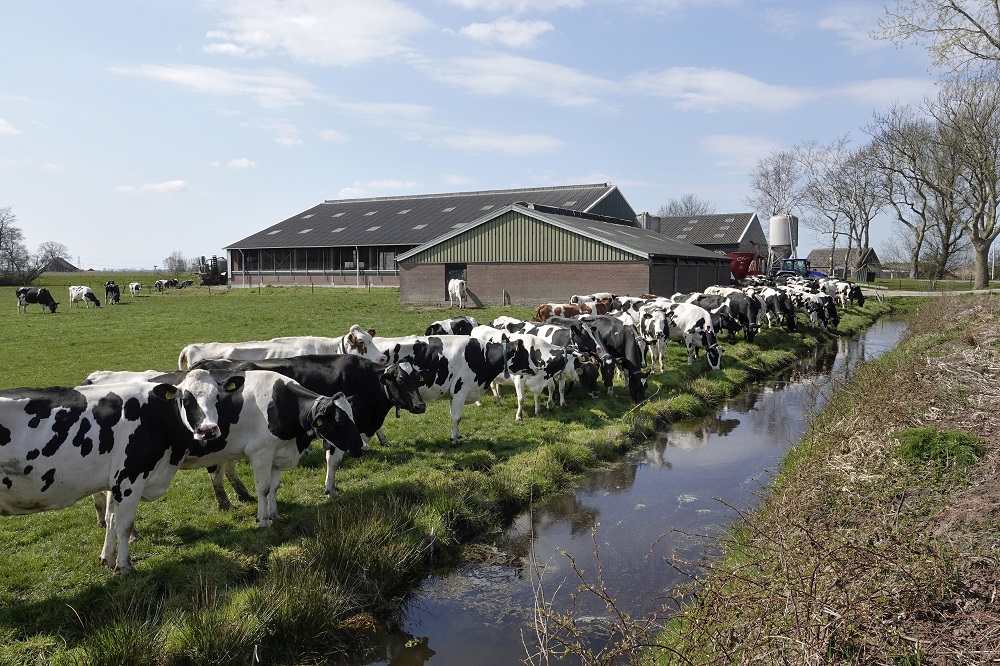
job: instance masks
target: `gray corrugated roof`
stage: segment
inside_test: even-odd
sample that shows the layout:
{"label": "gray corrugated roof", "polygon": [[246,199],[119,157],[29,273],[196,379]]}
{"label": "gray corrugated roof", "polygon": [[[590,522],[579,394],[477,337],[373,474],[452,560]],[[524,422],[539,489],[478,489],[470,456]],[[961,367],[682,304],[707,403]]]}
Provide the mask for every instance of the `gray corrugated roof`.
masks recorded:
{"label": "gray corrugated roof", "polygon": [[746,231],[755,213],[733,213],[678,217],[660,217],[660,233],[673,238],[697,245],[725,245],[738,244]]}
{"label": "gray corrugated roof", "polygon": [[539,188],[533,188],[343,200],[329,200],[227,246],[232,249],[390,245],[419,245],[499,209],[519,201],[525,201],[580,211],[586,211],[611,193],[617,191],[616,187],[607,183]]}
{"label": "gray corrugated roof", "polygon": [[727,257],[716,252],[666,237],[659,233],[638,227],[626,226],[609,218],[552,207],[534,205],[512,204],[481,218],[461,229],[452,230],[416,248],[400,255],[396,260],[401,261],[428,248],[465,232],[513,210],[576,233],[645,257],[664,256],[712,259],[730,261]]}

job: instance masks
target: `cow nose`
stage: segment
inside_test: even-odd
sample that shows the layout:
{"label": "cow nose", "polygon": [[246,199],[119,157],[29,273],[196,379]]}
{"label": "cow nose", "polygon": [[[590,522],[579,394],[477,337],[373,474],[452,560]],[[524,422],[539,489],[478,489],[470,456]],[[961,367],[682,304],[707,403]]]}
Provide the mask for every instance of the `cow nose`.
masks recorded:
{"label": "cow nose", "polygon": [[381,365],[385,365],[387,364],[389,360],[388,355],[383,353],[379,358],[377,362]]}
{"label": "cow nose", "polygon": [[221,435],[221,431],[218,425],[214,424],[207,424],[198,428],[195,434],[196,439],[203,440],[210,440],[218,437]]}

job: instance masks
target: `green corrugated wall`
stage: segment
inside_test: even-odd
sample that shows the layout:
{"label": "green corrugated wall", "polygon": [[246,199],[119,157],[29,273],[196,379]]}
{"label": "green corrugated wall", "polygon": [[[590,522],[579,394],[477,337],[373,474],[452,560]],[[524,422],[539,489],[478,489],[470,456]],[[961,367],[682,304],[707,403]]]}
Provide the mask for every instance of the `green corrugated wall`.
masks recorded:
{"label": "green corrugated wall", "polygon": [[631,253],[570,232],[520,213],[511,211],[498,218],[476,227],[438,244],[409,258],[406,263],[503,263],[642,261],[647,259]]}

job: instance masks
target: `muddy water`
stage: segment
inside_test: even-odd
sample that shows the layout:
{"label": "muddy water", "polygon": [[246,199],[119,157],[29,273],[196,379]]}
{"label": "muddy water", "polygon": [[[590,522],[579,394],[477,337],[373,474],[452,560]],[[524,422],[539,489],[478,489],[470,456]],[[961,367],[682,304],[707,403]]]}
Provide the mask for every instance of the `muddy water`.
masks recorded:
{"label": "muddy water", "polygon": [[[386,634],[378,653],[353,661],[352,665],[431,666],[486,666],[523,663],[529,647],[538,644],[531,623],[539,579],[542,593],[558,610],[567,608],[580,581],[573,569],[574,561],[592,583],[599,563],[605,585],[622,608],[637,618],[659,607],[684,578],[665,563],[664,558],[698,559],[711,549],[711,536],[725,531],[737,511],[751,507],[760,488],[768,483],[780,459],[804,431],[808,419],[858,364],[894,347],[906,329],[902,323],[884,319],[854,339],[839,339],[778,378],[756,384],[712,416],[677,424],[612,469],[592,474],[566,494],[559,494],[518,517],[496,544],[495,558],[487,551],[484,563],[468,563],[428,579],[403,608],[396,629]],[[595,636],[599,636],[607,610],[591,596],[577,599],[576,616],[590,619]]]}

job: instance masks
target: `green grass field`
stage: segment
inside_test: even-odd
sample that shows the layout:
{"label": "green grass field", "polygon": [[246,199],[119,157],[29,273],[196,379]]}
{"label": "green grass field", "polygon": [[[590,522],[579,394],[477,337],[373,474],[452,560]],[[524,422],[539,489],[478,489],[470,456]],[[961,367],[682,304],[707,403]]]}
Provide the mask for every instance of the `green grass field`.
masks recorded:
{"label": "green grass field", "polygon": [[[449,407],[444,401],[429,404],[426,415],[389,416],[384,429],[393,446],[345,462],[338,473],[339,497],[323,496],[324,462],[318,447],[297,468],[285,473],[277,497],[282,519],[268,530],[255,529],[256,505],[238,504],[232,512],[219,512],[205,471],[180,471],[161,500],[141,505],[136,522],[143,538],[132,546],[133,574],[124,577],[98,565],[102,536],[88,499],[62,511],[0,518],[0,664],[52,663],[246,664],[255,646],[268,664],[300,663],[363,643],[367,627],[396,603],[431,566],[457,557],[463,541],[489,533],[529,502],[573,481],[575,474],[610,461],[665,422],[705,411],[752,380],[786,366],[827,336],[803,326],[799,334],[765,329],[753,343],[726,344],[722,370],[707,373],[704,359],[689,367],[682,347],[670,345],[667,372],[650,376],[649,402],[636,407],[619,385],[614,396],[590,400],[579,391],[569,394],[570,407],[535,418],[529,406],[523,423],[514,422],[514,395],[508,389],[502,407],[467,405],[461,425],[463,445],[451,447]],[[102,308],[69,307],[68,284],[88,284],[103,301],[105,274],[78,274],[40,279],[60,303],[57,314],[43,314],[38,305],[18,315],[13,288],[0,288],[0,315],[3,388],[79,384],[92,370],[174,370],[180,350],[191,342],[252,340],[291,335],[340,336],[356,323],[388,336],[422,333],[429,322],[456,314],[454,309],[403,309],[396,289],[263,288],[259,290],[198,287],[155,293],[149,276],[111,275],[124,288],[132,278],[145,282],[142,295]],[[891,308],[871,300],[842,319],[841,331],[860,330]],[[501,315],[529,317],[528,307],[469,309],[482,323]],[[241,462],[240,473],[251,488],[250,468]]]}

